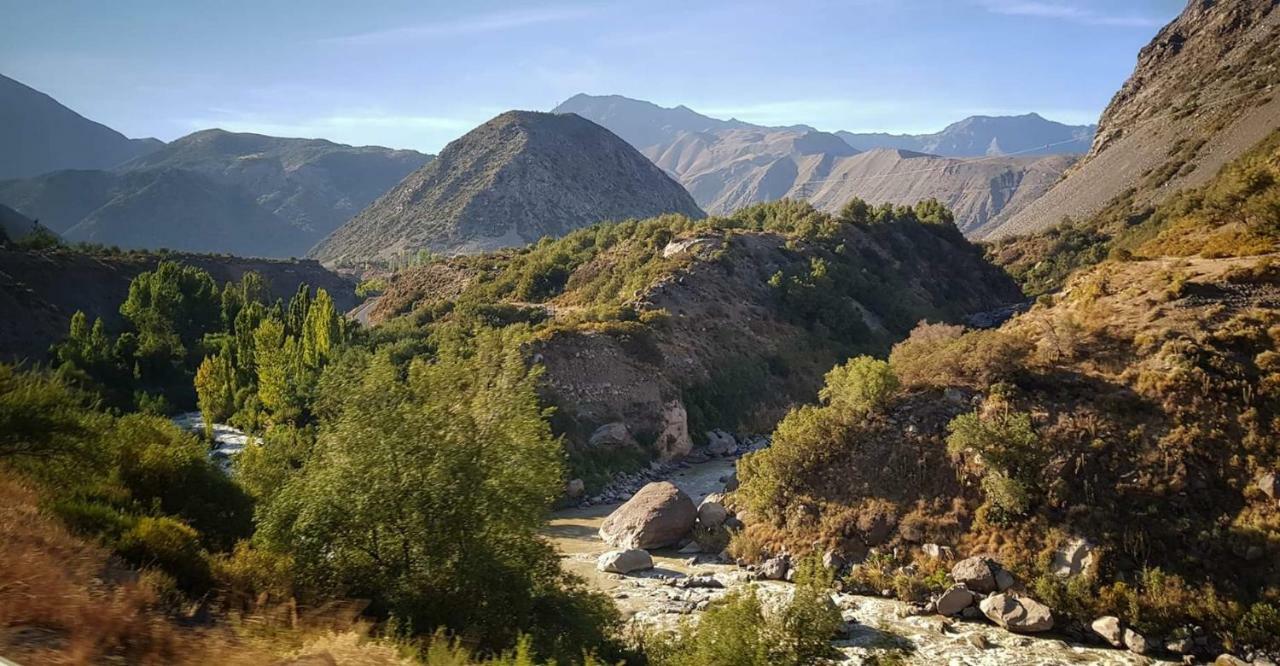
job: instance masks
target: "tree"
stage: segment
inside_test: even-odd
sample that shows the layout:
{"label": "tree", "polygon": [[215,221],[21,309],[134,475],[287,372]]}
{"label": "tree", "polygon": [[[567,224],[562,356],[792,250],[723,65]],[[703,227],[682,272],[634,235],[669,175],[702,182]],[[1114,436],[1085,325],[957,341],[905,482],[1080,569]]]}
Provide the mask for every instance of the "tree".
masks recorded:
{"label": "tree", "polygon": [[82,396],[55,377],[41,372],[20,372],[10,365],[0,364],[0,461],[18,458],[48,459],[82,453],[93,453],[88,449],[96,440],[100,419],[86,409]]}
{"label": "tree", "polygon": [[[405,377],[387,353],[376,355],[346,399],[347,409],[321,427],[321,435],[305,465],[265,505],[259,534],[270,547],[292,554],[302,580],[316,587],[375,599],[375,609],[393,615],[420,634],[442,626],[474,638],[488,648],[514,645],[517,632],[541,629],[533,634],[544,641],[582,621],[581,612],[596,618],[608,614],[597,605],[568,592],[553,549],[536,535],[562,484],[562,448],[552,435],[535,390],[540,370],[527,368],[511,331],[482,331],[467,353],[445,351],[436,361],[412,360]],[[568,655],[580,656],[582,645],[561,645]]]}
{"label": "tree", "polygon": [[330,297],[324,289],[318,289],[314,302],[310,305],[304,321],[302,337],[303,360],[308,368],[319,369],[342,342],[341,319],[336,310]]}
{"label": "tree", "polygon": [[868,356],[860,356],[834,368],[826,374],[824,387],[819,392],[820,399],[841,413],[857,416],[883,408],[897,393],[901,385],[887,362]]}
{"label": "tree", "polygon": [[303,371],[299,346],[295,337],[286,334],[284,324],[277,318],[269,318],[262,321],[254,333],[255,366],[257,378],[258,396],[266,410],[272,414],[274,422],[279,423],[296,419],[301,414],[302,398],[298,380]]}
{"label": "tree", "polygon": [[196,371],[194,384],[197,396],[197,404],[202,415],[207,436],[212,437],[212,428],[215,423],[224,421],[236,411],[235,399],[237,390],[235,373],[230,356],[229,344],[217,355],[206,357]]}

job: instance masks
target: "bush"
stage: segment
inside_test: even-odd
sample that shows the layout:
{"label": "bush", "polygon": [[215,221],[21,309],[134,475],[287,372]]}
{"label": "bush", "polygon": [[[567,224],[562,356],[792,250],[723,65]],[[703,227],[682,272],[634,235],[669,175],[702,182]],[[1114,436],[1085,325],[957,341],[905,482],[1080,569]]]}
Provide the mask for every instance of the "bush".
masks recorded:
{"label": "bush", "polygon": [[1023,362],[1033,346],[1025,339],[999,329],[965,331],[962,326],[921,322],[906,339],[893,347],[889,359],[892,369],[903,385],[909,388],[943,388],[955,386],[965,386],[981,390],[995,383],[1012,379],[1021,371]]}
{"label": "bush", "polygon": [[193,591],[206,589],[210,582],[209,562],[200,544],[199,533],[189,526],[172,518],[162,517],[143,517],[121,537],[117,550],[127,559],[138,566],[148,567],[154,566],[173,576],[184,590]]}
{"label": "bush", "polygon": [[882,409],[897,393],[900,387],[899,381],[887,362],[867,356],[860,356],[834,368],[825,375],[825,384],[818,396],[833,409],[845,414],[858,415]]}

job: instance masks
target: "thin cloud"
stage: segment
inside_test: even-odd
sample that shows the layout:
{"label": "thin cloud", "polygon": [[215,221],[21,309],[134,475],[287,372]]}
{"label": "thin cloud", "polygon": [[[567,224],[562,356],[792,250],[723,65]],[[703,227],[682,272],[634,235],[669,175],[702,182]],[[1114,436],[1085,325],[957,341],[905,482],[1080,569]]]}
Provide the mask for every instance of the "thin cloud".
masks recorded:
{"label": "thin cloud", "polygon": [[577,20],[597,13],[598,9],[594,7],[543,7],[490,13],[443,20],[429,23],[320,39],[320,43],[351,45],[371,45],[411,41],[431,37],[442,37],[489,33],[536,25]]}
{"label": "thin cloud", "polygon": [[1107,14],[1076,5],[1069,5],[1033,0],[983,0],[980,4],[992,13],[1013,16],[1020,16],[1067,21],[1089,25],[1124,27],[1139,27],[1143,28],[1158,27],[1166,23],[1163,19],[1143,16]]}

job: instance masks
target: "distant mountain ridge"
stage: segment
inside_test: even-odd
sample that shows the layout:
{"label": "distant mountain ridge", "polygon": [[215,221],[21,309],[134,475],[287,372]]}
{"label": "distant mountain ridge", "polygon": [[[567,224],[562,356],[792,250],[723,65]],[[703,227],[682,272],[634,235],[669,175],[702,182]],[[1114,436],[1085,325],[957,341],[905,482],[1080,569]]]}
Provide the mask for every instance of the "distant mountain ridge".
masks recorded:
{"label": "distant mountain ridge", "polygon": [[533,243],[544,237],[556,237],[600,221],[649,217],[672,212],[700,218],[704,214],[686,191],[624,141],[597,124],[576,115],[513,111],[501,114],[448,145],[435,160],[415,172],[314,248],[309,256],[334,264],[386,261],[422,249],[449,254],[472,253]]}
{"label": "distant mountain ridge", "polygon": [[131,139],[108,127],[85,118],[48,96],[13,79],[0,75],[0,157],[0,180],[35,176],[62,169],[100,169],[113,167],[128,160],[159,149],[164,143],[156,139]]}
{"label": "distant mountain ridge", "polygon": [[[808,200],[827,211],[836,211],[852,196],[907,205],[933,196],[954,209],[960,229],[969,233],[1004,219],[1051,187],[1075,158],[1057,154],[1037,154],[1026,145],[1054,145],[1045,151],[1086,150],[1092,127],[1073,127],[1047,121],[1035,114],[1009,118],[969,118],[937,134],[917,136],[848,135],[862,142],[851,146],[851,139],[805,126],[765,127],[736,120],[717,120],[683,107],[667,108],[619,96],[577,95],[557,106],[553,112],[580,114],[612,130],[685,186],[704,210],[714,214],[727,214],[746,205],[788,197]],[[1006,152],[1025,151],[1026,156],[971,156]],[[948,157],[945,153],[961,153],[970,157]]]}
{"label": "distant mountain ridge", "polygon": [[322,140],[281,138],[213,129],[196,132],[108,170],[63,170],[27,179],[0,182],[0,200],[74,242],[85,241],[136,249],[164,248],[195,252],[227,252],[245,256],[278,257],[301,256],[326,235],[431,157],[417,152],[376,147],[353,147]]}

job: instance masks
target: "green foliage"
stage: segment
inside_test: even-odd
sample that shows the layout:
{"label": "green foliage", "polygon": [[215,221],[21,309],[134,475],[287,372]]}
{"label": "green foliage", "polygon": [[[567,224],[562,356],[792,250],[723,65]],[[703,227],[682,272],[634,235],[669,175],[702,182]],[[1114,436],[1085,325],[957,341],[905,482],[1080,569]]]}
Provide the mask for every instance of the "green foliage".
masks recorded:
{"label": "green foliage", "polygon": [[947,449],[953,456],[976,453],[984,469],[982,487],[990,508],[988,516],[994,522],[1007,522],[1025,514],[1031,508],[1040,476],[1048,457],[1032,427],[1030,414],[998,409],[985,415],[978,411],[957,416],[948,425]]}
{"label": "green foliage", "polygon": [[887,362],[868,356],[860,356],[832,369],[826,374],[824,387],[819,391],[819,398],[830,407],[838,412],[854,416],[882,409],[899,391],[900,383]]}
{"label": "green foliage", "polygon": [[172,575],[187,590],[207,588],[210,580],[209,564],[206,554],[200,545],[198,532],[181,522],[168,517],[141,517],[133,527],[122,536],[117,549],[127,559],[137,565],[147,567],[155,566]]}
{"label": "green foliage", "polygon": [[86,409],[86,398],[57,378],[43,372],[22,372],[9,365],[0,364],[0,461],[12,461],[19,458],[50,459],[66,460],[80,456],[93,456],[92,446],[95,441],[95,433],[101,426],[102,419]]}
{"label": "green foliage", "polygon": [[1280,646],[1280,609],[1269,603],[1262,602],[1253,604],[1236,625],[1235,637],[1240,643],[1264,649],[1275,649]]}

